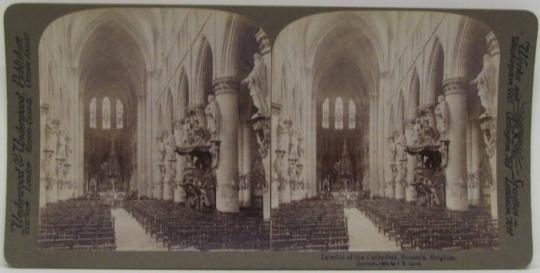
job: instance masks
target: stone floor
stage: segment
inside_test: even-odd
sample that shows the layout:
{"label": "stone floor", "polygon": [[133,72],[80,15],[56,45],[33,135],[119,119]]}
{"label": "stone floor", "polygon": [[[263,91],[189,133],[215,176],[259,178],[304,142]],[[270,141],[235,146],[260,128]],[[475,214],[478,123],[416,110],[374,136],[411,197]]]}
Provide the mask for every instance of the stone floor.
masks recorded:
{"label": "stone floor", "polygon": [[116,243],[118,251],[165,251],[168,249],[161,244],[156,242],[156,240],[146,233],[144,229],[127,211],[122,208],[112,209],[112,215],[114,218]]}
{"label": "stone floor", "polygon": [[377,228],[373,225],[367,217],[356,208],[345,208],[345,216],[347,217],[347,221],[349,238],[349,251],[401,251],[401,249],[396,245],[394,241],[391,241],[381,233],[379,233]]}

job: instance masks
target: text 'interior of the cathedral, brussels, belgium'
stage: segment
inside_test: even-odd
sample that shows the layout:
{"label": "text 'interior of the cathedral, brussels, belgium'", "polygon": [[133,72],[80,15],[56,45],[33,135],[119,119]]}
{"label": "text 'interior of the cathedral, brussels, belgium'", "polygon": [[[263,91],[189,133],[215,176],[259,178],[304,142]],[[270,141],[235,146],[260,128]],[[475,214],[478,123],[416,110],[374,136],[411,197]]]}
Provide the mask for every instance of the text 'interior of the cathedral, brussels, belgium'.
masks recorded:
{"label": "text 'interior of the cathedral, brussels, belgium'", "polygon": [[454,250],[498,248],[496,152],[499,51],[497,38],[488,26],[470,17],[448,13],[407,11],[346,11],[310,15],[288,24],[273,40],[255,20],[237,14],[204,9],[166,8],[116,8],[90,10],[68,14],[50,23],[39,44],[40,108],[40,248],[51,250],[186,251],[242,250],[349,251],[388,251],[437,249]]}

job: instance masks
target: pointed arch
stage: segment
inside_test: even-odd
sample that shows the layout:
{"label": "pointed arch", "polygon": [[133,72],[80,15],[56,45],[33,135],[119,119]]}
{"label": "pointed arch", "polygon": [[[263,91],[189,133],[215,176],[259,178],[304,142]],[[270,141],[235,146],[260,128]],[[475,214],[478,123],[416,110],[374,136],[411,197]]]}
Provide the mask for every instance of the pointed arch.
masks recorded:
{"label": "pointed arch", "polygon": [[174,130],[173,126],[174,120],[174,112],[173,105],[174,99],[172,93],[173,92],[169,89],[167,96],[166,109],[166,114],[164,122],[165,122],[165,126],[164,130],[165,130],[171,134],[173,134]]}
{"label": "pointed arch", "polygon": [[416,118],[417,110],[418,107],[420,103],[420,80],[418,74],[416,70],[417,69],[413,70],[409,85],[408,99],[406,106],[406,113],[405,118],[411,120]]}
{"label": "pointed arch", "polygon": [[196,79],[196,85],[194,90],[192,90],[192,94],[194,99],[193,103],[198,104],[202,104],[207,96],[212,93],[212,85],[214,64],[213,55],[213,51],[207,39],[203,36],[201,39],[199,53],[197,59],[195,75]]}
{"label": "pointed arch", "polygon": [[444,59],[445,57],[443,47],[441,43],[437,37],[433,42],[432,51],[430,58],[429,65],[427,71],[428,71],[427,78],[427,85],[425,89],[426,94],[421,97],[425,100],[420,102],[424,105],[431,104],[435,104],[438,95],[443,94],[442,85],[444,74]]}
{"label": "pointed arch", "polygon": [[178,87],[177,97],[177,101],[176,105],[180,106],[179,109],[178,114],[177,112],[179,118],[182,118],[186,116],[190,98],[189,95],[189,83],[188,78],[186,72],[184,68],[182,68],[180,75]]}

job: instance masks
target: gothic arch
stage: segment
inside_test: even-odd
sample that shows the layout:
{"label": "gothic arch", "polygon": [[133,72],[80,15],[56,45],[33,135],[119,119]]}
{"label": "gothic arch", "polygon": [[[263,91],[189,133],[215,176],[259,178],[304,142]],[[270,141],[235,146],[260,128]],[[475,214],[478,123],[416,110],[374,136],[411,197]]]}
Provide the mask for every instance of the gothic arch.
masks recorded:
{"label": "gothic arch", "polygon": [[404,133],[403,132],[404,128],[405,108],[403,92],[404,92],[402,88],[399,93],[397,104],[396,118],[395,121],[394,132]]}
{"label": "gothic arch", "polygon": [[420,81],[419,76],[416,70],[414,70],[411,77],[409,85],[408,100],[406,106],[404,118],[411,120],[416,118],[416,111],[419,105],[420,97]]}
{"label": "gothic arch", "polygon": [[194,99],[189,103],[198,104],[202,104],[206,98],[212,91],[212,86],[214,63],[214,56],[213,51],[205,36],[201,37],[200,49],[198,52],[198,56],[196,60],[195,81],[195,87],[192,91],[189,97]]}
{"label": "gothic arch", "polygon": [[[149,34],[138,31],[146,28],[138,21],[130,18],[136,18],[133,16],[126,16],[121,12],[111,10],[107,12],[101,12],[98,16],[91,18],[89,23],[84,24],[84,28],[82,30],[78,31],[79,35],[73,38],[74,58],[74,67],[81,67],[81,57],[84,51],[84,47],[91,38],[92,34],[100,27],[108,24],[117,26],[127,32],[135,40],[138,47],[140,48],[145,61],[145,70],[150,71],[151,69],[150,64],[152,59],[151,48],[152,46],[148,44],[145,36]],[[60,18],[67,19],[72,16],[74,17],[79,16],[80,13],[88,13],[88,11],[84,11],[78,12]],[[51,23],[49,27],[53,24]]]}
{"label": "gothic arch", "polygon": [[165,126],[164,131],[166,131],[170,134],[173,134],[174,111],[174,109],[173,105],[174,101],[173,95],[171,90],[169,89],[167,93],[166,110],[166,115],[164,118]]}
{"label": "gothic arch", "polygon": [[177,94],[177,98],[176,103],[179,107],[177,107],[178,110],[176,111],[177,117],[182,118],[187,114],[187,110],[189,103],[189,81],[186,72],[184,68],[182,68],[180,75]]}
{"label": "gothic arch", "polygon": [[442,86],[442,82],[444,77],[445,69],[445,56],[444,52],[443,47],[440,41],[436,38],[433,42],[427,71],[426,76],[427,83],[424,91],[425,95],[422,95],[422,99],[421,104],[423,105],[432,104],[436,104],[437,96],[443,93]]}

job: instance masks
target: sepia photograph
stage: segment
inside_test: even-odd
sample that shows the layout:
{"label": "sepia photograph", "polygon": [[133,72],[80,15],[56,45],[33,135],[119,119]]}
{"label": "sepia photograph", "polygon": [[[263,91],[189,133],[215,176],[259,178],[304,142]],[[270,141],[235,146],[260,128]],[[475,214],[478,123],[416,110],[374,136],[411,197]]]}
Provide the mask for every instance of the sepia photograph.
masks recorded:
{"label": "sepia photograph", "polygon": [[263,29],[248,19],[233,13],[203,9],[169,8],[112,8],[108,9],[92,9],[68,14],[57,19],[46,28],[39,43],[40,133],[40,178],[39,249],[50,250],[185,251],[262,250],[270,248],[270,114],[271,44]]}
{"label": "sepia photograph", "polygon": [[480,21],[462,15],[440,12],[400,11],[339,11],[312,15],[292,22],[279,34],[273,47],[272,75],[271,248],[275,250],[326,251],[383,251],[496,249],[498,245],[496,160],[497,102],[499,71],[499,48],[497,38],[491,29]]}

